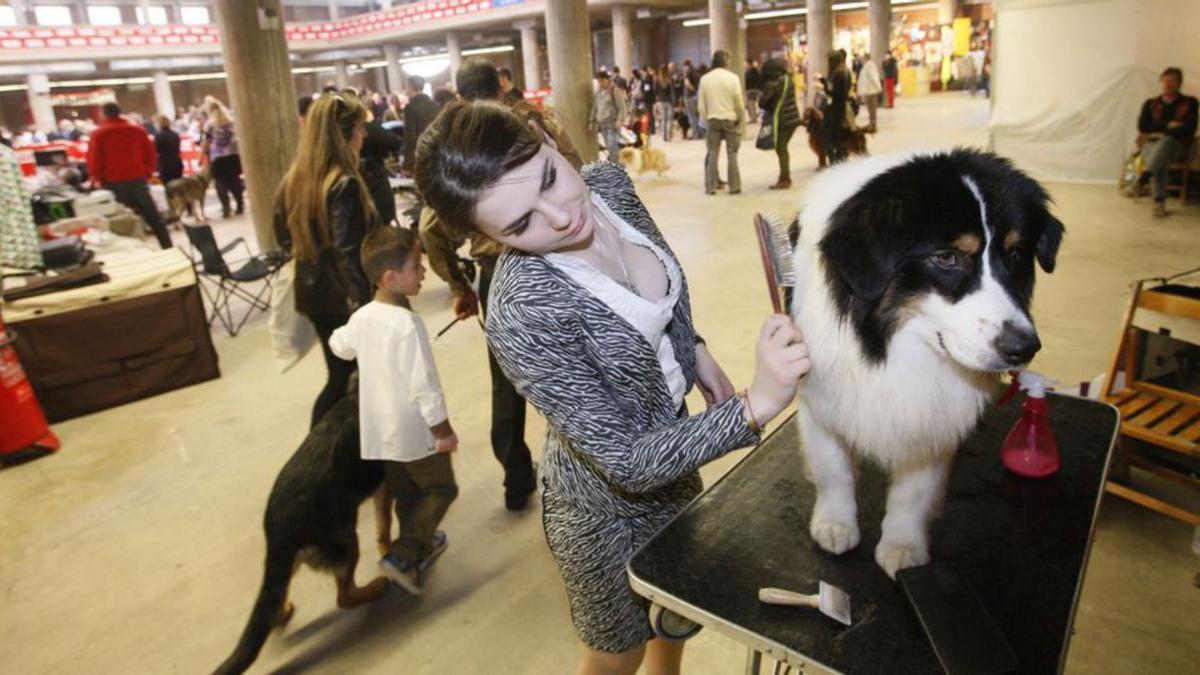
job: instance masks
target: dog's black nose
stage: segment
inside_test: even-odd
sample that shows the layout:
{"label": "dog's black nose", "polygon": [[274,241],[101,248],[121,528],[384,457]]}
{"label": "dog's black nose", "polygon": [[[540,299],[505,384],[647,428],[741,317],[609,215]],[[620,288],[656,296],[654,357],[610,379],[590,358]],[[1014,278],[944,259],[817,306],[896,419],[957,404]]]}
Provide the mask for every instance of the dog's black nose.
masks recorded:
{"label": "dog's black nose", "polygon": [[1012,366],[1028,363],[1041,348],[1041,344],[1037,334],[1034,330],[1015,326],[1011,322],[1005,321],[1000,333],[995,342],[996,349],[1006,360]]}

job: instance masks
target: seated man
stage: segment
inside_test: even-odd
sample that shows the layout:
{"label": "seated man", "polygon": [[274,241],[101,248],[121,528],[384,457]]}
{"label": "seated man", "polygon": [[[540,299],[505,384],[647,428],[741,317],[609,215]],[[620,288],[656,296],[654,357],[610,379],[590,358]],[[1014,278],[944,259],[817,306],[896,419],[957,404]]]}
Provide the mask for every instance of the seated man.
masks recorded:
{"label": "seated man", "polygon": [[1139,143],[1146,168],[1129,190],[1130,197],[1144,194],[1145,187],[1153,178],[1154,217],[1162,217],[1166,215],[1167,164],[1183,160],[1186,156],[1197,130],[1197,99],[1179,92],[1182,81],[1182,70],[1172,67],[1165,69],[1160,77],[1163,93],[1144,102],[1138,119]]}

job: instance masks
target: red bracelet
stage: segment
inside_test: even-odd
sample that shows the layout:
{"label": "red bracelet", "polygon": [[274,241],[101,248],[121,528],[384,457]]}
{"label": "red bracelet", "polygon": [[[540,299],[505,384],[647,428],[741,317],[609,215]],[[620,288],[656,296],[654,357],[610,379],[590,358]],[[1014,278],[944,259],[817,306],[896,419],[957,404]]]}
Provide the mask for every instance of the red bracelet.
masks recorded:
{"label": "red bracelet", "polygon": [[743,402],[745,409],[749,416],[747,423],[752,432],[759,436],[762,432],[762,426],[758,421],[752,407],[748,394],[748,390],[743,390],[738,394]]}

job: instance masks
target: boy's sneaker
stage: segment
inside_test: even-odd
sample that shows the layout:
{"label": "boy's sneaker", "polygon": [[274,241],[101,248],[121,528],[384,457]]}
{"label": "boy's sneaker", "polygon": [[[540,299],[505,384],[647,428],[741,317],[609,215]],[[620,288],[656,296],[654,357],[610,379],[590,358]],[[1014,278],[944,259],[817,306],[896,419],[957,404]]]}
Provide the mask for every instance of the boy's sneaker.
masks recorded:
{"label": "boy's sneaker", "polygon": [[385,576],[408,592],[413,595],[421,595],[423,591],[420,576],[420,570],[417,565],[404,560],[400,560],[389,554],[380,559],[379,566]]}
{"label": "boy's sneaker", "polygon": [[416,568],[423,574],[432,564],[446,549],[448,545],[448,538],[444,531],[438,530],[432,535],[433,547],[429,555],[417,564]]}
{"label": "boy's sneaker", "polygon": [[1168,213],[1165,205],[1165,201],[1155,201],[1153,211],[1153,216],[1156,218],[1161,218],[1166,217]]}

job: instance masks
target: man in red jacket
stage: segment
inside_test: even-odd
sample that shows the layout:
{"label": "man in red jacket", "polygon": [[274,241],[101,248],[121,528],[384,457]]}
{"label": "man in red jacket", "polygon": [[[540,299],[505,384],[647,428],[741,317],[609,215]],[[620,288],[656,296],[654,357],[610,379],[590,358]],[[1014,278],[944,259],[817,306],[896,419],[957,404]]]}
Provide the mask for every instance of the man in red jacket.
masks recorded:
{"label": "man in red jacket", "polygon": [[137,212],[152,228],[162,248],[170,248],[172,243],[165,224],[150,194],[147,179],[155,170],[157,155],[146,129],[122,119],[117,103],[106,103],[102,109],[104,118],[96,131],[90,136],[87,161],[90,178],[93,183],[113,192],[116,200]]}

